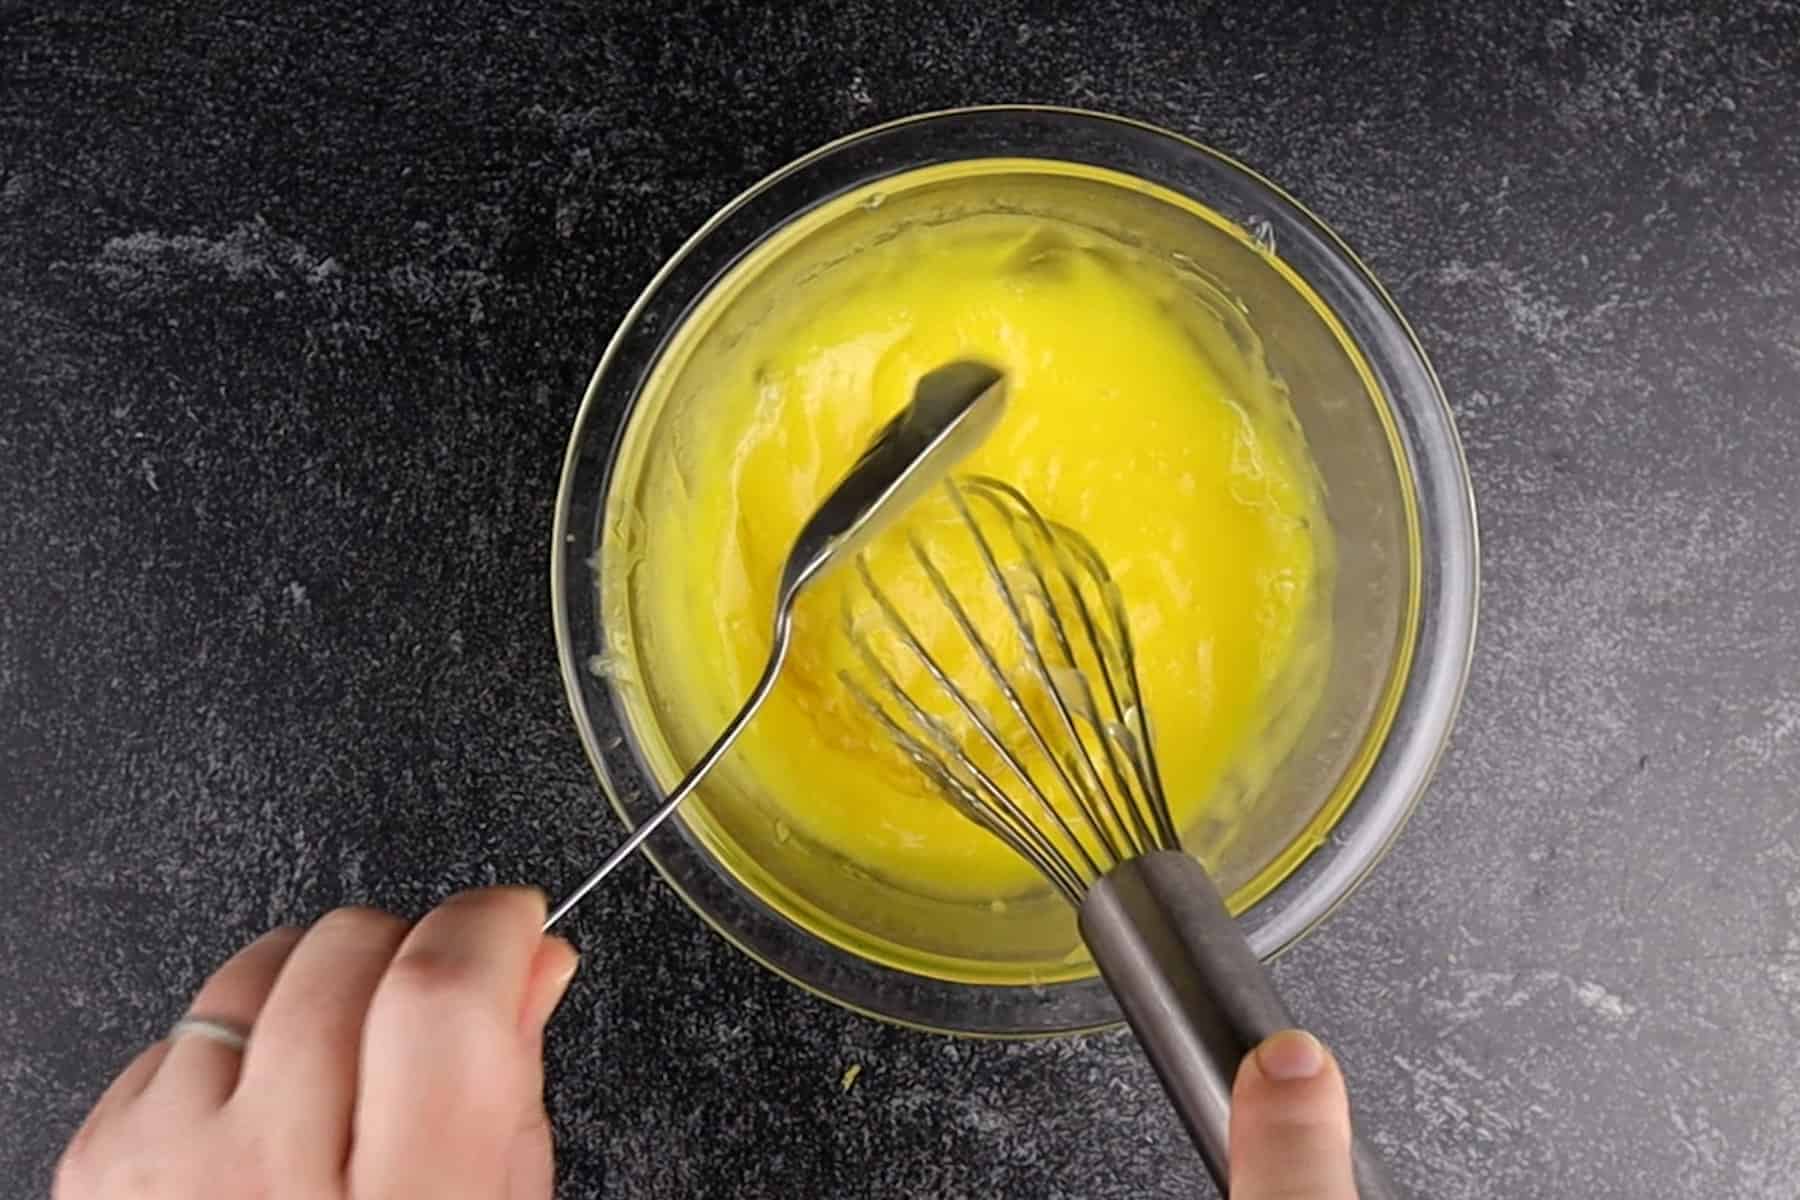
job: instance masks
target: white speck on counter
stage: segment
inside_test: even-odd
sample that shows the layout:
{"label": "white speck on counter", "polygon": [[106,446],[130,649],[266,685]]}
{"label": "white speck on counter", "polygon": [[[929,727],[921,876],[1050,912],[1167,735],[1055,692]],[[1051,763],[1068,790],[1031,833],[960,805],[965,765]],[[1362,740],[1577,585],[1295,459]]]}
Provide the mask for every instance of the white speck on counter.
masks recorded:
{"label": "white speck on counter", "polygon": [[1623,1021],[1635,1013],[1635,1007],[1627,1003],[1620,997],[1608,991],[1600,984],[1590,981],[1576,984],[1575,996],[1584,1007],[1611,1021]]}

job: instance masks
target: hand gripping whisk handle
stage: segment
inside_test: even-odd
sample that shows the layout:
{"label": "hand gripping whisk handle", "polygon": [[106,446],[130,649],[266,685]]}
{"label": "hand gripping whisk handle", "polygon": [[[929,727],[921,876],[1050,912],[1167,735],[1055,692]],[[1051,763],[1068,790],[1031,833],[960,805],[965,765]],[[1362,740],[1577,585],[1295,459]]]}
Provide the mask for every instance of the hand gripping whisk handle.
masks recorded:
{"label": "hand gripping whisk handle", "polygon": [[[1295,1025],[1264,967],[1248,945],[1203,866],[1184,853],[1167,849],[1125,861],[1092,886],[1078,913],[1082,936],[1222,1193],[1227,1192],[1227,1139],[1232,1083],[1243,1056],[1268,1036]],[[1398,1200],[1399,1194],[1371,1149],[1359,1136],[1353,1142],[1353,1167],[1360,1200]]]}

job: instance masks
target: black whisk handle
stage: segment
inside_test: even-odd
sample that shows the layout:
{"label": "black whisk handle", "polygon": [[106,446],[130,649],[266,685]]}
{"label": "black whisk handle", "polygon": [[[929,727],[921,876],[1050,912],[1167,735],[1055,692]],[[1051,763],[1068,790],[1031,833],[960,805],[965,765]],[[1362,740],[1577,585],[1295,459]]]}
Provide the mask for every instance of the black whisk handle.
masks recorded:
{"label": "black whisk handle", "polygon": [[[1264,1039],[1295,1024],[1265,968],[1249,947],[1203,866],[1179,851],[1159,851],[1121,864],[1094,885],[1081,907],[1078,921],[1084,940],[1221,1191],[1228,1194],[1228,1128],[1232,1082],[1242,1058]],[[1399,1195],[1372,1149],[1358,1136],[1353,1143],[1353,1164],[1360,1200],[1398,1200]]]}

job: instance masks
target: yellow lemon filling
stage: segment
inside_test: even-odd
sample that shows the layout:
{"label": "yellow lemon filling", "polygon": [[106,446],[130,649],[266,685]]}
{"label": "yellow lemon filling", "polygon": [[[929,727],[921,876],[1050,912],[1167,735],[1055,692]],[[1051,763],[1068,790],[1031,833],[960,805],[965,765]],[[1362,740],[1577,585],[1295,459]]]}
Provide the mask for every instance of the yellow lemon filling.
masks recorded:
{"label": "yellow lemon filling", "polygon": [[[778,575],[797,530],[926,371],[958,358],[982,359],[1006,372],[1010,396],[1004,421],[964,468],[1015,485],[1048,517],[1078,530],[1104,557],[1129,615],[1141,687],[1176,828],[1230,827],[1258,780],[1278,764],[1320,693],[1328,657],[1332,543],[1314,470],[1284,394],[1223,297],[1175,268],[1094,232],[1033,216],[990,213],[908,228],[831,265],[775,304],[722,355],[661,436],[678,462],[636,506],[630,593],[633,671],[656,679],[657,719],[676,776],[703,750],[750,691],[768,654]],[[793,837],[904,890],[955,900],[1003,899],[1042,885],[1024,862],[944,801],[839,680],[857,661],[841,629],[854,571],[838,571],[809,592],[797,612],[795,640],[779,685],[720,775],[700,790],[706,807],[748,806],[786,842]],[[870,550],[870,563],[923,641],[966,672],[975,666],[950,618],[891,533]],[[960,595],[992,597],[992,583],[941,512],[926,504],[909,525],[942,554],[947,580]]]}

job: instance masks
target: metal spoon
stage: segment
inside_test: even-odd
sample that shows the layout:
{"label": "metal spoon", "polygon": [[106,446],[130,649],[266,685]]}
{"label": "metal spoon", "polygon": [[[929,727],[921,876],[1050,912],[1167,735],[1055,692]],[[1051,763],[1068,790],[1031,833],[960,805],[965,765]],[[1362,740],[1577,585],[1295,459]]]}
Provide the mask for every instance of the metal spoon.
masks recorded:
{"label": "metal spoon", "polygon": [[772,648],[763,673],[742,708],[666,800],[600,866],[549,913],[543,928],[554,926],[671,816],[730,748],[773,689],[790,646],[794,606],[800,593],[829,569],[850,557],[903,509],[936,484],[992,430],[1004,410],[1005,378],[997,369],[974,361],[957,361],[934,370],[919,379],[911,402],[875,436],[870,445],[800,530],[784,564],[779,583]]}

